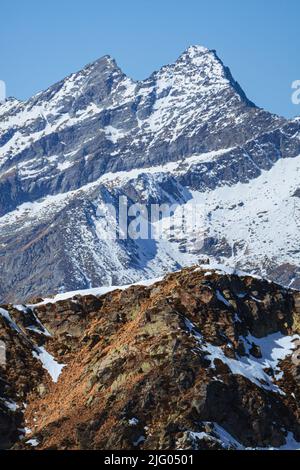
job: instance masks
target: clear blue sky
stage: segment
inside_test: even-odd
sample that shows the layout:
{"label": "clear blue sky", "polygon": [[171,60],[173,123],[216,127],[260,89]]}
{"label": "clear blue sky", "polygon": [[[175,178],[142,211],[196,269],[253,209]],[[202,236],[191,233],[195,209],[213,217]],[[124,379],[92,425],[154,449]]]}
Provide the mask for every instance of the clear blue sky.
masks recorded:
{"label": "clear blue sky", "polygon": [[154,70],[167,63],[173,62],[186,47],[192,44],[200,44],[216,50],[226,65],[230,67],[235,79],[239,81],[249,98],[258,105],[276,113],[290,117],[300,114],[300,107],[291,103],[291,83],[300,78],[300,0],[105,0],[9,0],[1,2],[0,51],[0,79],[6,81],[8,94],[23,99],[27,98],[102,55],[109,54],[113,56],[126,74],[135,79],[145,78]]}

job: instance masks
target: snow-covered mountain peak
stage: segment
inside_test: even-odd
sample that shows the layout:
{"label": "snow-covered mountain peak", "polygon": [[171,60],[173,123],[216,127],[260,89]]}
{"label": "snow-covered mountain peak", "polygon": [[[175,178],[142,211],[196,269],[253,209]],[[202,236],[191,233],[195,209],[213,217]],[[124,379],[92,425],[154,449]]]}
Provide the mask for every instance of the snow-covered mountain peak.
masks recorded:
{"label": "snow-covered mountain peak", "polygon": [[191,70],[195,69],[199,69],[199,73],[203,76],[210,70],[211,74],[207,74],[209,78],[212,73],[217,76],[221,77],[225,77],[224,68],[222,63],[214,51],[202,46],[195,45],[189,47],[179,56],[174,65],[176,69],[182,67],[187,75]]}
{"label": "snow-covered mountain peak", "polygon": [[226,68],[223,63],[218,56],[215,50],[211,50],[203,46],[195,45],[187,48],[179,57],[176,61],[177,66],[184,66],[186,73],[189,73],[189,69],[198,68],[199,72],[202,77],[211,78],[213,77],[218,78],[226,79],[227,75]]}
{"label": "snow-covered mountain peak", "polygon": [[[297,120],[289,122],[251,105],[242,90],[214,51],[200,46],[191,46],[172,64],[164,66],[145,80],[135,81],[126,76],[110,56],[101,57],[25,102],[7,101],[0,107],[0,265],[3,280],[0,284],[0,298],[23,299],[29,295],[75,289],[95,285],[127,283],[193,263],[203,254],[225,261],[236,257],[236,244],[246,245],[245,220],[253,220],[253,231],[261,241],[269,240],[256,221],[263,221],[267,231],[279,219],[275,212],[281,205],[281,200],[274,200],[274,211],[267,208],[269,220],[263,215],[251,212],[250,200],[232,187],[244,182],[243,192],[252,187],[250,181],[258,179],[262,171],[269,171],[282,156],[291,160],[300,155],[299,124]],[[94,212],[96,200],[97,207],[109,199],[117,206],[119,194],[126,194],[131,201],[177,202],[181,205],[194,198],[190,190],[205,195],[201,202],[208,206],[208,232],[201,252],[190,241],[147,245],[136,243],[106,245],[99,235],[102,229]],[[290,248],[272,251],[271,268],[276,269],[297,258],[287,251],[295,250],[298,237],[293,235]],[[60,258],[67,261],[58,266],[51,280],[48,275],[56,257],[56,246],[61,246]],[[288,197],[289,219],[298,202],[295,186]],[[271,256],[263,242],[252,251],[263,258]],[[256,270],[258,262],[247,252],[244,265]],[[228,232],[233,213],[242,229]],[[222,186],[230,187],[226,204],[219,195]],[[206,193],[217,192],[211,204],[206,200]],[[268,263],[263,260],[259,264],[269,276]],[[265,194],[262,185],[254,193]],[[274,182],[270,182],[270,194],[274,193]],[[37,262],[32,252],[41,254]],[[28,284],[32,271],[36,277]],[[20,279],[16,287],[14,279]]]}
{"label": "snow-covered mountain peak", "polygon": [[209,49],[203,46],[197,45],[192,45],[187,48],[179,57],[176,62],[197,65],[201,65],[203,61],[207,58],[207,56],[213,52]]}
{"label": "snow-covered mountain peak", "polygon": [[81,70],[77,74],[85,73],[83,74],[88,75],[95,75],[99,74],[101,75],[104,73],[114,75],[120,75],[124,76],[123,72],[118,65],[115,59],[109,55],[105,55],[88,64]]}
{"label": "snow-covered mountain peak", "polygon": [[72,74],[43,91],[38,93],[27,101],[23,102],[8,100],[0,106],[0,166],[9,160],[12,164],[12,158],[29,147],[32,142],[38,141],[65,129],[90,119],[112,105],[112,96],[124,81],[124,88],[132,83],[121,70],[110,56],[105,56],[87,65],[81,70]]}
{"label": "snow-covered mountain peak", "polygon": [[[242,101],[248,106],[255,106],[248,99],[246,95],[239,85],[234,79],[229,68],[225,66],[215,50],[209,49],[203,46],[198,45],[194,45],[187,48],[179,57],[174,64],[163,67],[157,74],[159,75],[164,74],[173,77],[177,77],[177,81],[183,91],[185,84],[194,95],[208,94],[209,98],[213,94],[218,94],[226,89],[232,92]],[[190,90],[190,84],[194,86]]]}
{"label": "snow-covered mountain peak", "polygon": [[184,53],[184,54],[188,54],[190,58],[195,58],[193,57],[198,56],[210,52],[210,48],[209,50],[207,47],[200,45],[192,45],[188,47]]}
{"label": "snow-covered mountain peak", "polygon": [[98,102],[102,100],[105,94],[102,89],[104,86],[108,94],[110,91],[114,84],[125,77],[125,76],[114,60],[110,56],[106,55],[95,61],[87,65],[81,70],[70,75],[64,79],[52,86],[47,90],[37,95],[33,101],[52,101],[55,103],[61,99],[65,100],[69,97],[71,97],[73,101],[84,95],[92,102]]}

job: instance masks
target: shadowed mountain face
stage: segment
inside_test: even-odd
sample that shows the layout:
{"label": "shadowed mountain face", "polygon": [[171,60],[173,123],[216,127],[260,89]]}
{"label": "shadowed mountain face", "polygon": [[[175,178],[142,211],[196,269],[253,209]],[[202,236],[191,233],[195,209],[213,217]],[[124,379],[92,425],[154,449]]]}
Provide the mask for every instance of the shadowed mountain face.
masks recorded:
{"label": "shadowed mountain face", "polygon": [[148,286],[132,286],[124,290],[115,290],[99,297],[89,294],[57,300],[51,299],[29,306],[4,305],[0,310],[0,334],[6,349],[7,363],[1,366],[0,409],[0,447],[19,449],[153,449],[295,449],[300,447],[299,406],[299,327],[300,297],[296,292],[249,276],[227,274],[209,267],[205,269],[194,267],[168,275],[165,279]]}
{"label": "shadowed mountain face", "polygon": [[[0,298],[10,301],[20,300],[31,296],[105,284],[124,284],[144,278],[150,278],[192,263],[204,254],[224,263],[237,264],[246,269],[264,274],[287,285],[299,286],[298,214],[299,200],[297,196],[300,147],[300,120],[287,121],[258,108],[250,102],[215,52],[199,46],[192,46],[183,53],[175,63],[162,68],[143,81],[136,82],[125,76],[111,57],[105,56],[26,102],[10,99],[0,106],[0,267],[1,271]],[[101,235],[103,220],[97,215],[107,202],[117,206],[119,195],[126,195],[130,201],[185,204],[194,199],[203,204],[204,222],[204,246],[198,251],[190,239],[147,243],[132,240],[108,242]],[[274,242],[274,228],[278,234]]]}

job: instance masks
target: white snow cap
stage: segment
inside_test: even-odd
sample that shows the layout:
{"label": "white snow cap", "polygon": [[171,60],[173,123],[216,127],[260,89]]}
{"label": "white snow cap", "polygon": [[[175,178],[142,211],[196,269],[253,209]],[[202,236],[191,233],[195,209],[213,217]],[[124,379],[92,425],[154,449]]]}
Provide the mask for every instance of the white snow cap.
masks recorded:
{"label": "white snow cap", "polygon": [[190,45],[185,52],[190,58],[192,58],[201,54],[204,54],[210,52],[210,49],[200,45]]}
{"label": "white snow cap", "polygon": [[203,46],[197,45],[192,45],[187,48],[179,57],[177,61],[178,62],[189,62],[196,65],[198,64],[198,62],[202,64],[204,59],[205,61],[207,57],[212,57],[212,53],[213,51]]}
{"label": "white snow cap", "polygon": [[191,64],[194,66],[214,70],[214,74],[217,74],[218,76],[223,75],[223,64],[218,57],[215,50],[206,48],[206,47],[199,45],[190,46],[181,54],[176,62],[179,64]]}

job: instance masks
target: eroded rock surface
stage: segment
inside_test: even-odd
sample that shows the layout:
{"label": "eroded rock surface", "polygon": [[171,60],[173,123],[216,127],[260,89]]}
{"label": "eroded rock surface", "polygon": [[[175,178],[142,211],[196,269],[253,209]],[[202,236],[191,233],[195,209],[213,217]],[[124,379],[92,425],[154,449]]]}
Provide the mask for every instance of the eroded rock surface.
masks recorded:
{"label": "eroded rock surface", "polygon": [[[298,356],[300,326],[299,294],[275,284],[248,276],[230,275],[208,268],[194,267],[168,275],[161,281],[147,287],[133,286],[123,291],[117,290],[100,297],[80,296],[54,303],[40,303],[30,307],[2,306],[0,318],[0,338],[6,345],[7,365],[1,368],[0,437],[1,447],[47,449],[189,449],[300,448],[300,429],[299,388],[300,372]],[[28,428],[26,436],[20,429]]]}

